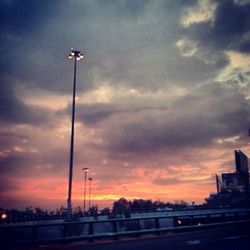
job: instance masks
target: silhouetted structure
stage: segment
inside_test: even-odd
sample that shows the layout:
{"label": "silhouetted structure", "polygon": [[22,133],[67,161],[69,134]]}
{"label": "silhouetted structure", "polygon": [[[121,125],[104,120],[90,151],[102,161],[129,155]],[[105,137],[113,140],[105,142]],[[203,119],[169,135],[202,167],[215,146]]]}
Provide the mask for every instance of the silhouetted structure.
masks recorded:
{"label": "silhouetted structure", "polygon": [[224,173],[220,176],[216,175],[216,182],[217,194],[211,194],[209,198],[206,199],[207,204],[213,206],[237,205],[238,204],[249,204],[249,181],[248,162],[248,158],[243,152],[239,150],[234,150],[235,158],[235,165],[236,171],[232,173]]}
{"label": "silhouetted structure", "polygon": [[235,150],[235,159],[236,171],[241,174],[245,175],[249,175],[248,164],[248,158],[243,152],[239,150]]}

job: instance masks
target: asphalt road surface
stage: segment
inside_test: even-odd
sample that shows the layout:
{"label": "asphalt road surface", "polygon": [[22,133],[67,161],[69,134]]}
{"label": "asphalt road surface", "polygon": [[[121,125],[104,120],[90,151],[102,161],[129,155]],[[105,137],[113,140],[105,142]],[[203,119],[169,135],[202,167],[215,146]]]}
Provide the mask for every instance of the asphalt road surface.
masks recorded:
{"label": "asphalt road surface", "polygon": [[[250,225],[235,226],[190,232],[174,234],[166,234],[158,236],[151,236],[135,238],[123,238],[116,240],[105,240],[93,242],[79,242],[63,244],[43,245],[35,247],[25,248],[25,250],[57,250],[61,249],[66,250],[114,250],[170,250],[196,250],[200,249],[205,250],[250,250]],[[22,248],[15,248],[20,250]]]}

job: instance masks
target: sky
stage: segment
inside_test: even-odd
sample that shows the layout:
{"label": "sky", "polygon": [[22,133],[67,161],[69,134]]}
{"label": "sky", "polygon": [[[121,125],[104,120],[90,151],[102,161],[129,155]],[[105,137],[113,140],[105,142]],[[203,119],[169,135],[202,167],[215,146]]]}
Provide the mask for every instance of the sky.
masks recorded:
{"label": "sky", "polygon": [[235,172],[234,150],[239,149],[250,156],[249,132],[250,118],[250,0],[97,0],[50,0],[36,1],[0,0],[1,39],[0,80],[0,207],[11,208],[23,208],[30,205],[51,209],[67,205],[68,179],[73,73],[73,62],[67,59],[71,47],[84,52],[85,58],[77,63],[77,85],[73,190],[72,197],[74,206],[83,205],[84,167],[89,167],[88,177],[92,177],[92,203],[101,207],[110,206],[114,200],[124,197],[129,200],[138,198],[174,202],[181,200],[189,202],[203,203],[205,198],[216,191],[215,173]]}

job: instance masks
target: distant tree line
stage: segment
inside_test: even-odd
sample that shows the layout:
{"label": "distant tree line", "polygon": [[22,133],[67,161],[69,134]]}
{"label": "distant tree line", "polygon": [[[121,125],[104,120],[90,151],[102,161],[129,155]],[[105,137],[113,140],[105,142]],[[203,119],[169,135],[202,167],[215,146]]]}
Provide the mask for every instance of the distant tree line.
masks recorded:
{"label": "distant tree line", "polygon": [[[107,207],[99,211],[97,206],[93,206],[85,213],[80,206],[73,208],[72,215],[73,218],[77,218],[85,216],[90,216],[97,219],[99,215],[107,216],[108,218],[123,217],[129,218],[131,215],[131,213],[139,213],[152,212],[157,211],[158,208],[167,208],[175,210],[183,209],[188,206],[188,203],[182,200],[177,202],[172,203],[168,202],[165,203],[160,201],[153,201],[149,199],[135,199],[130,201],[122,197],[116,201],[114,201],[111,209]],[[40,220],[46,220],[65,219],[67,216],[67,210],[63,205],[59,209],[53,210],[45,210],[39,207],[34,207],[30,206],[21,211],[16,209],[11,209],[7,210],[0,208],[1,214],[7,214],[6,218],[1,217],[1,223],[6,222],[18,222]]]}
{"label": "distant tree line", "polygon": [[158,208],[168,208],[172,210],[180,210],[186,208],[188,205],[188,203],[182,200],[179,201],[174,203],[157,201],[153,201],[149,199],[145,200],[146,199],[135,199],[131,201],[126,200],[128,199],[122,198],[121,198],[119,199],[113,203],[112,215],[118,215],[122,216],[129,217],[131,213],[138,213],[153,212],[157,211]]}

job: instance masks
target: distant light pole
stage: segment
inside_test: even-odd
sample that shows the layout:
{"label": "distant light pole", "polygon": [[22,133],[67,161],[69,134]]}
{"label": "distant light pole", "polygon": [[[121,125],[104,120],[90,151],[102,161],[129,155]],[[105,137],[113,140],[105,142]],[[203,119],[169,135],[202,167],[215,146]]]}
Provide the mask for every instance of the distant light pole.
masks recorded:
{"label": "distant light pole", "polygon": [[87,177],[87,173],[89,170],[89,168],[85,168],[81,169],[84,171],[84,201],[83,208],[83,212],[85,212],[86,202],[86,185]]}
{"label": "distant light pole", "polygon": [[92,177],[89,177],[89,211],[91,207],[91,183],[93,179]]}
{"label": "distant light pole", "polygon": [[70,219],[72,214],[72,203],[71,199],[72,191],[72,186],[73,168],[74,148],[74,130],[75,110],[75,106],[76,86],[76,77],[77,61],[78,61],[84,58],[84,56],[82,52],[71,49],[71,51],[68,57],[70,59],[74,59],[74,65],[73,84],[73,90],[72,109],[72,114],[71,131],[71,135],[70,152],[69,171],[68,191],[67,206],[67,218]]}

